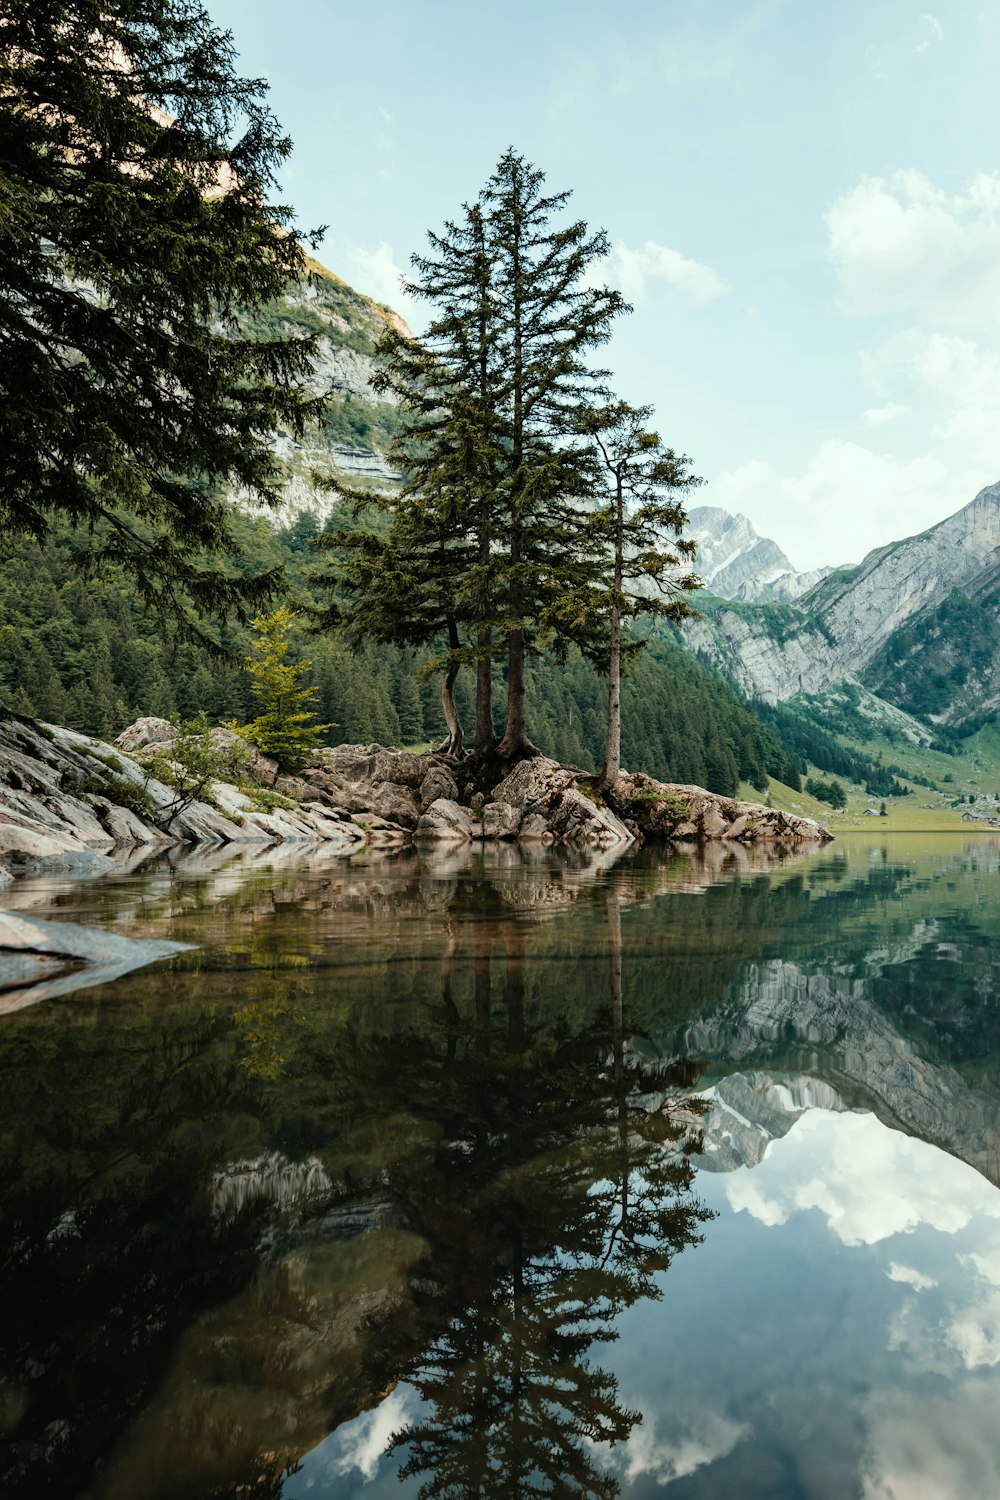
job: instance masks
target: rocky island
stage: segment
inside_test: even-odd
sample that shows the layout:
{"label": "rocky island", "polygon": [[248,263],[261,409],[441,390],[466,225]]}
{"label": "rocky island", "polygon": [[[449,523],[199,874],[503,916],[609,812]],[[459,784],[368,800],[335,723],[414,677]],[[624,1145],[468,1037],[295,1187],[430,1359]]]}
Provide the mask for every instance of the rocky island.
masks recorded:
{"label": "rocky island", "polygon": [[[713,794],[697,786],[665,784],[641,773],[623,772],[613,790],[600,790],[595,776],[540,755],[523,759],[490,778],[472,757],[454,758],[432,752],[418,754],[376,745],[342,745],[318,751],[296,776],[280,775],[275,761],[257,753],[242,754],[238,774],[227,780],[223,769],[195,796],[166,781],[178,729],[166,720],[145,717],[111,743],[16,715],[0,723],[0,884],[18,874],[57,869],[95,874],[112,867],[114,850],[173,845],[323,843],[349,854],[366,846],[513,840],[588,849],[608,849],[650,839],[685,845],[724,840],[789,848],[829,842],[830,834],[816,823],[759,805]],[[220,768],[233,761],[235,734],[219,727],[211,732]]]}

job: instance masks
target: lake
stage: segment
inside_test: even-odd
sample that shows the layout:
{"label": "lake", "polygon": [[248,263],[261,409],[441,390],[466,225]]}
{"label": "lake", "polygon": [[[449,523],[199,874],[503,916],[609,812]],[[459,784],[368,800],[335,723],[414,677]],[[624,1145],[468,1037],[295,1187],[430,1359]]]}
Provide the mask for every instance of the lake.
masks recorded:
{"label": "lake", "polygon": [[865,833],[801,858],[710,851],[700,860],[646,850],[614,860],[516,848],[309,861],[302,855],[173,855],[94,883],[21,882],[3,896],[27,913],[196,945],[172,960],[0,1016],[0,1493],[119,1500],[563,1497],[693,1500],[993,1500],[1000,1492],[1000,1007],[1000,850],[996,837]]}

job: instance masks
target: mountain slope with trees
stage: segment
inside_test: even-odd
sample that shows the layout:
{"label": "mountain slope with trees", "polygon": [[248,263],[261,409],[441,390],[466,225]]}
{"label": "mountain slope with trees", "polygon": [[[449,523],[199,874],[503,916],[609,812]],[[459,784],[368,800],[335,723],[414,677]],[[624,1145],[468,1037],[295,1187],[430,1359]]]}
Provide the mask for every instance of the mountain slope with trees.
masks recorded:
{"label": "mountain slope with trees", "polygon": [[[213,721],[250,721],[255,715],[251,676],[239,666],[253,639],[250,628],[231,623],[220,637],[232,656],[221,661],[201,643],[169,643],[126,574],[111,568],[98,580],[81,582],[73,566],[74,540],[69,527],[61,527],[44,547],[26,540],[9,549],[0,572],[0,691],[14,710],[111,739],[141,715],[192,717],[203,709]],[[741,779],[765,787],[767,774],[786,782],[797,778],[795,760],[779,739],[723,681],[700,665],[671,632],[663,630],[624,681],[622,696],[623,764],[666,780],[696,783],[731,796]],[[440,740],[445,729],[435,684],[420,672],[432,655],[389,644],[366,644],[354,655],[341,641],[301,630],[292,637],[295,658],[311,658],[316,717],[335,726],[322,735],[325,743],[417,744]],[[607,707],[605,683],[577,651],[563,664],[545,656],[532,659],[526,670],[530,706],[528,731],[547,754],[594,771],[603,757]],[[309,580],[318,521],[307,512],[290,527],[277,530],[266,520],[240,516],[234,521],[249,567],[287,569],[293,598],[306,608],[319,601]],[[474,673],[466,668],[456,678],[456,701],[467,716],[474,710]],[[492,675],[498,714],[503,712],[506,684],[499,664]],[[344,515],[337,511],[328,524],[340,525]]]}

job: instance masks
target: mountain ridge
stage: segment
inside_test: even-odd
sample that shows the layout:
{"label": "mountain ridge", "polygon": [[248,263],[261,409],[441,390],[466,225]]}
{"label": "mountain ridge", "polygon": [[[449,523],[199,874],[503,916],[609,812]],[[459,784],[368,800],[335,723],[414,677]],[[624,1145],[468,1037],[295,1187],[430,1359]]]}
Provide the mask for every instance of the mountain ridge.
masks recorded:
{"label": "mountain ridge", "polygon": [[743,513],[731,513],[718,506],[699,506],[689,510],[687,535],[697,546],[696,571],[714,595],[744,602],[764,600],[787,602],[809,591],[832,570],[826,567],[799,574],[779,545],[773,539],[759,535]]}
{"label": "mountain ridge", "polygon": [[[776,703],[804,693],[818,693],[846,679],[889,690],[888,702],[896,702],[890,673],[877,674],[871,683],[864,674],[898,631],[936,609],[956,590],[964,597],[988,581],[1000,567],[1000,485],[986,486],[967,506],[923,532],[873,550],[854,568],[836,570],[780,612],[754,605],[709,607],[684,628],[688,644],[727,671],[747,695]],[[983,678],[989,682],[987,700],[972,698],[964,702],[956,719],[952,703],[942,703],[932,722],[960,721],[962,716],[994,708],[1000,701],[1000,656]],[[1000,617],[1000,587],[991,606]]]}

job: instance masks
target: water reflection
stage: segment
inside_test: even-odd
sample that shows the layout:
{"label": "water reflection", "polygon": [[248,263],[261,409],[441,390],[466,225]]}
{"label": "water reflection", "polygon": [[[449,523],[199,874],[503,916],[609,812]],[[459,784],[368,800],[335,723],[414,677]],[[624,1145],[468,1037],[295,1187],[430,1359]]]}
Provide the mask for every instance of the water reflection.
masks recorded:
{"label": "water reflection", "polygon": [[[9,1016],[0,1031],[0,1298],[0,1489],[14,1496],[321,1496],[399,1492],[441,1497],[646,1494],[669,1482],[678,1495],[852,1495],[896,1453],[905,1410],[950,1411],[943,1393],[901,1385],[903,1361],[958,1390],[963,1370],[985,1380],[997,1362],[992,1194],[998,1154],[997,849],[975,842],[896,852],[837,846],[805,860],[709,865],[642,854],[619,863],[503,852],[301,866],[163,861],[106,884],[35,893],[38,912],[201,945],[171,965]],[[947,1307],[931,1328],[912,1312],[884,1332],[891,1298]],[[879,1423],[863,1426],[855,1392],[877,1372]],[[808,1409],[837,1411],[839,1438],[809,1428]],[[927,1236],[952,1236],[963,1258],[945,1267]],[[877,1298],[863,1279],[864,1256],[884,1253]],[[969,1205],[961,1230],[948,1229],[956,1203]],[[878,1434],[888,1459],[863,1459]]]}
{"label": "water reflection", "polygon": [[[4,1288],[18,1309],[0,1339],[12,1395],[6,1406],[10,1493],[75,1494],[90,1471],[87,1494],[103,1497],[275,1492],[301,1453],[402,1378],[423,1397],[421,1420],[398,1436],[403,1473],[426,1475],[423,1491],[505,1493],[612,1494],[592,1445],[624,1438],[637,1418],[618,1398],[616,1379],[588,1359],[622,1309],[660,1292],[656,1280],[708,1217],[690,1191],[698,1106],[678,1104],[670,1070],[632,1055],[621,984],[620,895],[591,912],[586,951],[614,953],[584,997],[539,993],[526,956],[531,933],[584,887],[576,866],[535,871],[515,901],[508,870],[448,898],[464,915],[420,936],[416,965],[391,931],[381,953],[367,952],[371,988],[356,1007],[323,977],[321,940],[301,924],[304,911],[322,923],[362,899],[411,922],[423,906],[412,879],[380,890],[346,875],[343,888],[240,890],[215,930],[222,943],[186,958],[166,995],[154,975],[134,980],[148,1004],[68,1013],[69,1035],[54,1025],[54,1008],[27,1013],[16,1070],[31,1131],[15,1130],[18,1154],[3,1163],[16,1191],[3,1203],[4,1236],[13,1253]],[[82,1094],[75,1079],[60,1104],[50,1094],[58,1070],[78,1072],[99,1063]],[[215,978],[215,1007],[178,1004],[183,987]],[[363,962],[354,948],[335,968],[353,975]]]}

